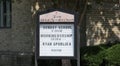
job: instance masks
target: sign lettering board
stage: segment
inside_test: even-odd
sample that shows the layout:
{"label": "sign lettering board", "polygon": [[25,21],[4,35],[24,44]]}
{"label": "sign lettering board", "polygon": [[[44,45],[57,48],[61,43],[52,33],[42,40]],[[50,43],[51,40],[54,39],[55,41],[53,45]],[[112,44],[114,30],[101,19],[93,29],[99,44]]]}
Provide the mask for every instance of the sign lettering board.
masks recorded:
{"label": "sign lettering board", "polygon": [[44,58],[42,59],[47,58],[75,58],[76,56],[76,38],[75,40],[76,36],[76,28],[75,24],[76,24],[75,20],[76,22],[75,18],[76,18],[74,13],[70,12],[68,12],[56,9],[56,10],[49,11],[47,12],[48,11],[41,13],[42,12],[38,13],[37,18],[38,16],[36,35],[37,39],[36,48],[36,52],[37,58]]}

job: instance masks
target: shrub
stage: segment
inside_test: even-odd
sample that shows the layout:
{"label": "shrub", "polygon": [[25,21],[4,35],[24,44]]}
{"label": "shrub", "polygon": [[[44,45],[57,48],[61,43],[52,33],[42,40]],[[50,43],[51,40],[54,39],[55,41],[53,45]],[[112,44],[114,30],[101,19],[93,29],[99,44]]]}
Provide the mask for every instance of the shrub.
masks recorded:
{"label": "shrub", "polygon": [[120,44],[117,44],[113,46],[106,50],[106,55],[105,59],[109,62],[109,64],[115,65],[116,66],[116,65],[119,66],[120,66]]}
{"label": "shrub", "polygon": [[81,66],[120,66],[120,44],[111,44],[113,45],[108,46],[110,45],[104,45],[94,46],[82,47],[81,50],[81,55],[80,53],[81,57]]}
{"label": "shrub", "polygon": [[82,47],[81,50],[81,65],[84,66],[99,66],[102,62],[105,55],[104,50],[107,49],[107,46],[101,45],[100,46],[96,46]]}

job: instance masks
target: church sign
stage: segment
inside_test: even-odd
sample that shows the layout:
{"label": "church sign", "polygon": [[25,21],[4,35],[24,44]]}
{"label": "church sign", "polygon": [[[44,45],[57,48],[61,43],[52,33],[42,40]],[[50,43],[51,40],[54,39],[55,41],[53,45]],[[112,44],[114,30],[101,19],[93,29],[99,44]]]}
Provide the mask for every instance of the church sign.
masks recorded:
{"label": "church sign", "polygon": [[40,12],[38,12],[37,17],[37,29],[36,36],[37,40],[36,45],[36,52],[37,58],[44,58],[42,59],[47,58],[75,58],[76,56],[76,14],[75,16],[74,12],[65,11],[65,10],[54,9],[50,11]]}

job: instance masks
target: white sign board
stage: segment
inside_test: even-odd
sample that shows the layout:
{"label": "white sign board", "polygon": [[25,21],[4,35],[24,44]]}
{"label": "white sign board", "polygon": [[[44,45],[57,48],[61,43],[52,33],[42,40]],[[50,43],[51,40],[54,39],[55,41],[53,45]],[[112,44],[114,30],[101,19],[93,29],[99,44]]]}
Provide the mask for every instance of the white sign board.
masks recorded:
{"label": "white sign board", "polygon": [[60,56],[58,57],[63,56],[74,56],[74,24],[40,24],[39,31],[40,34],[39,35],[40,39],[39,37],[39,45],[40,43],[39,48],[39,56]]}
{"label": "white sign board", "polygon": [[75,58],[76,56],[76,47],[75,49],[76,45],[75,46],[76,40],[75,41],[76,36],[76,26],[75,26],[76,24],[75,19],[76,17],[74,12],[71,12],[62,10],[58,10],[54,9],[56,10],[50,10],[43,12],[37,14],[37,26],[36,39],[37,37],[36,42],[36,53],[37,51],[36,56],[39,58],[44,58],[42,59],[47,58]]}

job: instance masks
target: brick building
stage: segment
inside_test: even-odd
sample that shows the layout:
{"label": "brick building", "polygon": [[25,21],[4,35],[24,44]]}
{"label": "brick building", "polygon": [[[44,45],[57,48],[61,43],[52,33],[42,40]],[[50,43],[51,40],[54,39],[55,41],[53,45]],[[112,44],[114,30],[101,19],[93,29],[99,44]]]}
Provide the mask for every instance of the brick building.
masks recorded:
{"label": "brick building", "polygon": [[[1,17],[0,22],[0,66],[33,66],[32,63],[32,58],[31,60],[33,53],[33,47],[35,43],[34,42],[35,38],[34,33],[33,33],[35,29],[32,27],[33,25],[31,9],[31,4],[32,0],[12,0],[14,1],[8,0],[0,0],[1,1],[0,4],[0,19]],[[8,15],[5,15],[6,14]]]}
{"label": "brick building", "polygon": [[[33,14],[34,12],[35,14],[33,6],[35,2],[34,0],[15,0],[11,1],[9,0],[1,0],[0,3],[0,66],[33,66],[32,64],[34,63],[33,58],[34,60],[34,54],[35,36],[35,23],[36,25]],[[85,19],[81,24],[80,29],[81,39],[81,45],[89,46],[92,45],[104,44],[109,42],[116,41],[120,41],[120,6],[116,4],[119,2],[117,2],[109,3],[105,2],[101,4],[98,4],[94,2],[90,2],[93,4],[88,6],[90,6],[90,8],[86,14]],[[41,6],[40,5],[41,11],[45,10],[41,8]],[[39,1],[39,4],[42,4],[42,2]],[[47,1],[43,3],[46,4],[47,6]],[[44,9],[45,5],[44,5],[42,6]],[[50,6],[51,5],[50,3],[48,4]],[[50,7],[46,6],[47,7],[49,8]]]}
{"label": "brick building", "polygon": [[105,1],[103,0],[104,2],[97,4],[93,1],[91,7],[86,14],[86,40],[87,38],[86,42],[88,42],[85,44],[89,45],[87,46],[92,45],[106,44],[109,43],[120,42],[120,6],[118,1],[120,0],[113,1],[111,0],[107,1],[105,0]]}

